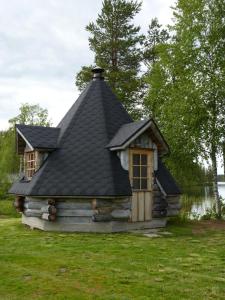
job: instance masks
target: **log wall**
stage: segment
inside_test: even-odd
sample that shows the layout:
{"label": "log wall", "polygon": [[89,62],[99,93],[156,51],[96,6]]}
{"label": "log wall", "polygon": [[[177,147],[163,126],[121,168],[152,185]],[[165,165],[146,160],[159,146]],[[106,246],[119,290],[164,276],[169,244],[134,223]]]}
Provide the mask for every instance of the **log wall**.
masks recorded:
{"label": "log wall", "polygon": [[180,197],[181,196],[177,195],[171,196],[173,195],[166,196],[161,192],[157,184],[154,184],[153,189],[153,216],[154,218],[171,217],[178,215],[180,211],[181,207],[180,201]]}
{"label": "log wall", "polygon": [[148,222],[131,222],[131,198],[103,199],[43,199],[31,197],[25,197],[23,215],[22,221],[23,223],[35,228],[39,228],[43,230],[67,231],[108,232],[116,232],[136,229],[162,227],[166,225],[166,218],[154,219]]}
{"label": "log wall", "polygon": [[178,215],[180,211],[181,208],[180,197],[179,195],[174,195],[176,196],[168,196],[167,199],[168,204],[167,211],[167,215],[168,217],[172,217]]}
{"label": "log wall", "polygon": [[24,207],[23,214],[27,217],[37,217],[41,219],[52,221],[64,221],[68,218],[67,222],[79,223],[80,222],[84,223],[85,222],[89,223],[92,222],[106,222],[114,220],[121,221],[128,221],[130,217],[131,213],[131,202],[130,198],[110,199],[56,199],[58,200],[50,199],[43,199],[33,198],[27,197],[24,202]]}

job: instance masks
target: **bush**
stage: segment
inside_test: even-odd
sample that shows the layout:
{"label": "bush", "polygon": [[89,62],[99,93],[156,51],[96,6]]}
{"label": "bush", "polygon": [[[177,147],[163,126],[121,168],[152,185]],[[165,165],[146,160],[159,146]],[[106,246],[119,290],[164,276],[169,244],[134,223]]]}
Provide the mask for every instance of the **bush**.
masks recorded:
{"label": "bush", "polygon": [[[216,206],[215,203],[211,209],[207,209],[205,214],[203,216],[202,215],[200,219],[203,220],[219,219],[219,217],[217,213],[216,212]],[[222,219],[225,219],[225,202],[223,198],[221,197],[220,196],[221,209],[221,213]]]}
{"label": "bush", "polygon": [[0,219],[2,216],[7,217],[20,217],[20,215],[13,206],[13,200],[0,200]]}

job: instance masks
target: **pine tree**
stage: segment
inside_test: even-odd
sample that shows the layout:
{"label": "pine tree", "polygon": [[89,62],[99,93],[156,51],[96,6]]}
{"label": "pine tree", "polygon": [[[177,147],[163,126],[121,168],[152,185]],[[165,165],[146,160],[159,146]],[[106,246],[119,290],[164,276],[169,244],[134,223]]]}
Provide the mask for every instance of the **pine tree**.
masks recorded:
{"label": "pine tree", "polygon": [[157,60],[159,56],[159,49],[158,51],[159,46],[166,44],[169,40],[170,36],[168,31],[164,28],[163,29],[161,23],[160,25],[157,18],[153,18],[155,19],[152,19],[147,32],[147,36],[145,37],[143,55],[144,61],[145,63],[149,68],[154,65],[154,64]]}
{"label": "pine tree", "polygon": [[[89,41],[90,49],[95,53],[95,59],[94,63],[105,69],[105,76],[114,92],[134,118],[137,118],[140,112],[137,106],[142,103],[140,98],[141,81],[139,75],[141,59],[141,52],[140,45],[143,40],[143,36],[139,34],[140,27],[133,24],[132,21],[135,16],[141,9],[141,3],[137,1],[117,0],[104,0],[101,12],[98,16],[96,22],[92,22],[85,28],[90,34]],[[92,66],[86,66],[76,75],[76,84],[81,91],[87,82],[91,79],[91,71]]]}

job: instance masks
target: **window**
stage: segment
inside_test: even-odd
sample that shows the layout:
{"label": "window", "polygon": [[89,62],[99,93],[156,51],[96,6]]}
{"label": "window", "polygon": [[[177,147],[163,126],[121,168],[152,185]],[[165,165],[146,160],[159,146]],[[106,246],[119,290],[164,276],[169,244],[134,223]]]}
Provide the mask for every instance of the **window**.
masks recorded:
{"label": "window", "polygon": [[149,181],[151,172],[150,171],[149,159],[150,153],[146,152],[143,152],[139,153],[135,151],[136,152],[131,152],[131,168],[130,173],[131,171],[131,176],[132,188],[135,190],[149,190],[150,188],[150,183]]}
{"label": "window", "polygon": [[35,152],[29,152],[25,153],[25,173],[28,179],[31,179],[34,173],[35,173],[36,165],[35,156]]}

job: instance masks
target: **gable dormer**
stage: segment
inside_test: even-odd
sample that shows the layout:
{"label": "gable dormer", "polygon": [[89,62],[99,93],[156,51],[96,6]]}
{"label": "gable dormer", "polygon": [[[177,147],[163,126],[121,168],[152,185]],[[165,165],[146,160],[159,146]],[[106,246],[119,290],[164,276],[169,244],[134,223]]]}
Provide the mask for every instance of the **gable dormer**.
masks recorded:
{"label": "gable dormer", "polygon": [[116,151],[120,159],[121,165],[123,168],[129,172],[130,183],[133,190],[138,191],[151,191],[154,179],[154,174],[158,169],[158,158],[168,153],[169,149],[168,145],[162,135],[154,121],[152,119],[148,120],[144,120],[137,122],[132,122],[124,125],[120,128],[107,146],[112,151]]}
{"label": "gable dormer", "polygon": [[31,180],[34,174],[41,166],[47,157],[49,153],[53,151],[57,148],[57,144],[59,129],[57,128],[39,126],[21,125],[16,125],[17,154],[21,155],[20,156],[20,172],[23,173],[28,180]]}

